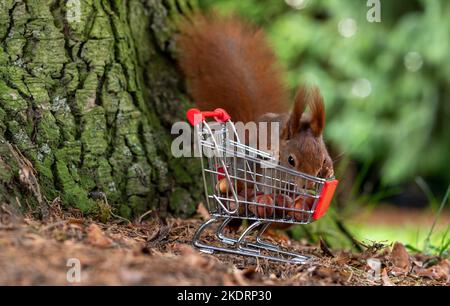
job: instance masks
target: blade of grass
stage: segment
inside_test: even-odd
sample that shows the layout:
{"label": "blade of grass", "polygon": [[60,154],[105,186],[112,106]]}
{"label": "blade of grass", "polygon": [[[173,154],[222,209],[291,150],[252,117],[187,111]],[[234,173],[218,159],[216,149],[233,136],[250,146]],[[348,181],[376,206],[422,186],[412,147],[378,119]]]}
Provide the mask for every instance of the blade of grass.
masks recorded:
{"label": "blade of grass", "polygon": [[439,257],[443,257],[441,256],[449,249],[450,245],[450,239],[447,239],[447,236],[449,232],[450,228],[450,226],[448,226],[446,230],[446,231],[442,237],[439,253]]}
{"label": "blade of grass", "polygon": [[368,160],[366,161],[365,161],[362,168],[358,173],[358,174],[355,179],[351,190],[350,192],[353,196],[354,195],[358,193],[358,190],[360,190],[364,180],[367,176],[367,174],[369,171],[370,167],[372,164],[373,163],[369,160]]}
{"label": "blade of grass", "polygon": [[424,193],[427,198],[429,203],[433,210],[434,211],[436,212],[438,208],[437,205],[438,202],[434,194],[431,190],[431,189],[424,179],[421,177],[419,176],[415,178],[415,182]]}
{"label": "blade of grass", "polygon": [[433,232],[437,222],[445,205],[450,192],[450,184],[447,189],[446,193],[444,197],[436,214],[435,218],[428,234],[424,242],[424,252],[428,252],[427,251],[429,248],[431,236]]}
{"label": "blade of grass", "polygon": [[411,251],[419,253],[422,251],[417,248],[409,244],[405,244],[405,247]]}

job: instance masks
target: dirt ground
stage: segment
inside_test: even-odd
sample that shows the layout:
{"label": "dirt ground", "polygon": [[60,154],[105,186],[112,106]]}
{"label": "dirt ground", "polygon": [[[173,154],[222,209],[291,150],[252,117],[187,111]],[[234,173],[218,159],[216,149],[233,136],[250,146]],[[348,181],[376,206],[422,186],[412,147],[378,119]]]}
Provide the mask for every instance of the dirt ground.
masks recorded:
{"label": "dirt ground", "polygon": [[[299,265],[281,263],[229,254],[202,254],[189,245],[194,233],[201,222],[200,217],[186,220],[178,219],[161,219],[153,212],[132,223],[119,219],[106,223],[100,223],[82,217],[75,212],[63,212],[57,203],[51,205],[49,214],[43,221],[27,216],[22,216],[12,212],[6,206],[0,207],[0,285],[39,285],[46,284],[69,285],[92,285],[96,284],[117,285],[136,285],[140,284],[163,285],[389,285],[449,285],[450,266],[448,260],[417,254],[408,254],[400,243],[390,247],[376,244],[369,246],[361,253],[352,253],[328,249],[325,245],[309,245],[303,241],[284,240],[282,244],[289,249],[315,256],[310,263]],[[381,263],[378,275],[368,277],[375,261]],[[73,269],[80,262],[80,274],[76,274]],[[213,234],[209,231],[204,239],[212,239]],[[78,283],[76,275],[81,276]]]}

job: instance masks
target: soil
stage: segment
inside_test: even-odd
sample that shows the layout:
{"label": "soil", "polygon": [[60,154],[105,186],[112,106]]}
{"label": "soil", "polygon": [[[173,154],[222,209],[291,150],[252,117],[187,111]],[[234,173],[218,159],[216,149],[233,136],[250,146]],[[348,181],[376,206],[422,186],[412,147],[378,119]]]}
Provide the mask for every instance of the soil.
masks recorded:
{"label": "soil", "polygon": [[[313,260],[306,264],[287,264],[230,254],[203,254],[191,246],[192,236],[202,221],[200,216],[192,219],[161,218],[155,213],[151,213],[132,223],[122,219],[101,223],[79,215],[76,211],[65,212],[55,203],[50,206],[49,214],[42,220],[18,214],[3,206],[0,213],[0,284],[17,285],[95,285],[99,284],[114,285],[138,285],[142,284],[159,285],[448,285],[448,261],[420,254],[407,254],[405,267],[395,266],[405,258],[392,253],[389,247],[380,244],[368,245],[362,253],[356,253],[329,249],[324,245],[312,245],[302,241],[282,240],[283,247],[313,256]],[[380,277],[369,277],[368,260],[381,262]],[[424,273],[439,262],[443,268],[439,273]],[[72,268],[80,261],[80,278],[78,283]],[[212,239],[212,232],[206,232],[204,240]]]}

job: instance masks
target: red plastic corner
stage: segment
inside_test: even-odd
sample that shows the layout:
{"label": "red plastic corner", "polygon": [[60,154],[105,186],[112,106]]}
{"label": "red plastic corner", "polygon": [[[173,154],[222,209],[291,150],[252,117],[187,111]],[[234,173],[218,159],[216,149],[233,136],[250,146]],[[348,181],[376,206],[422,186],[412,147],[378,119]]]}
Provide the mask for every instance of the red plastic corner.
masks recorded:
{"label": "red plastic corner", "polygon": [[321,196],[320,197],[315,210],[312,216],[313,220],[317,220],[325,215],[328,209],[330,203],[332,199],[338,184],[338,180],[332,180],[330,181],[326,181],[322,190]]}
{"label": "red plastic corner", "polygon": [[193,108],[192,108],[188,110],[186,114],[187,119],[192,126],[195,126],[201,123],[203,120],[204,119],[202,113],[199,109]]}

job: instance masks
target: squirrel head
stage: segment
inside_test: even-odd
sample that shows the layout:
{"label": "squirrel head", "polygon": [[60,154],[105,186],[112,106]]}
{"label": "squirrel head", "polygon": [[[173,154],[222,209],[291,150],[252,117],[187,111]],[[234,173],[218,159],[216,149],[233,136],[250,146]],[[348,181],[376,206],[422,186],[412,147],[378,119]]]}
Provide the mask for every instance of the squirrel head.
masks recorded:
{"label": "squirrel head", "polygon": [[[333,164],[326,147],[322,135],[325,125],[325,109],[322,96],[316,87],[309,91],[304,87],[301,87],[296,94],[293,108],[286,123],[281,127],[280,144],[280,162],[282,165],[313,176],[317,176],[323,178],[328,178],[334,175]],[[309,108],[309,113],[304,113],[306,106]]]}

